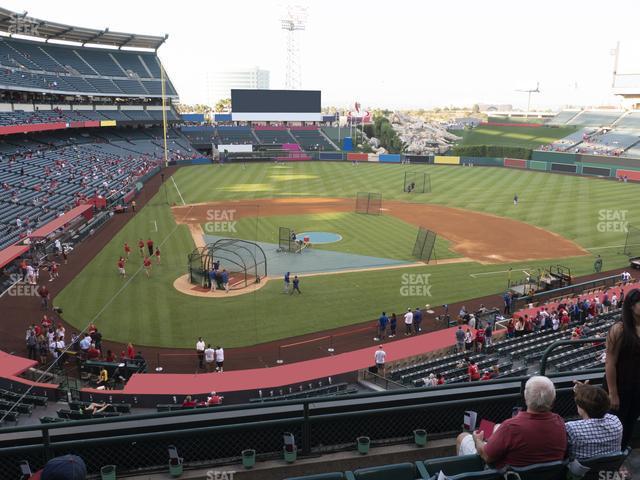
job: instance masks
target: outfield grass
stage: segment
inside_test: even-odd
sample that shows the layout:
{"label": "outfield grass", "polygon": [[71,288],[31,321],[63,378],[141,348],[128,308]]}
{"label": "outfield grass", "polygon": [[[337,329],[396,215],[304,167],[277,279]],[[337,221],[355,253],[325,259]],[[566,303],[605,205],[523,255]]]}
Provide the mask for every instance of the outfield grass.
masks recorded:
{"label": "outfield grass", "polygon": [[469,146],[482,145],[518,147],[533,149],[567,136],[576,131],[578,127],[548,127],[544,126],[540,127],[496,126],[481,126],[471,130],[457,131],[451,132],[463,138],[456,144],[460,146]]}
{"label": "outfield grass", "polygon": [[[589,256],[507,265],[456,264],[303,278],[300,297],[283,296],[280,281],[270,282],[256,293],[224,299],[201,299],[180,294],[172,286],[173,280],[186,272],[186,256],[194,247],[186,226],[177,226],[165,202],[181,204],[181,198],[170,180],[164,193],[162,189],[54,301],[65,309],[65,319],[81,329],[95,317],[106,338],[135,344],[193,348],[195,337],[202,335],[209,341],[231,347],[253,344],[359,322],[377,317],[382,309],[400,312],[410,306],[450,303],[480,296],[496,294],[496,305],[501,301],[498,295],[506,286],[508,266],[514,267],[513,279],[524,275],[519,269],[543,268],[555,263],[569,266],[575,276],[593,272],[593,256]],[[626,266],[626,257],[620,254],[625,234],[620,232],[600,232],[600,209],[627,210],[628,221],[640,226],[640,214],[636,207],[640,186],[590,178],[497,168],[470,168],[443,166],[359,165],[323,162],[302,162],[278,166],[267,164],[248,165],[245,169],[234,165],[184,167],[173,176],[186,203],[229,199],[279,197],[300,195],[353,197],[357,191],[380,191],[384,198],[438,203],[518,219],[560,234],[602,255],[606,269]],[[119,279],[115,264],[125,240],[131,243],[150,236],[161,245],[163,264],[154,268],[151,280],[142,273],[126,280]],[[431,174],[433,193],[407,196],[402,190],[403,171],[423,169]],[[430,295],[403,296],[408,274],[429,274]],[[388,250],[387,256],[396,255],[409,239],[395,241],[383,236],[384,247],[377,245],[365,248]],[[127,267],[129,274],[134,274],[142,262],[135,252]],[[322,219],[305,216],[299,219],[316,230]],[[516,191],[521,201],[516,208],[511,202]],[[391,225],[397,220],[383,216],[378,219]],[[264,236],[274,226],[276,219],[271,226],[265,223]],[[470,277],[477,273],[489,273],[483,276]]]}

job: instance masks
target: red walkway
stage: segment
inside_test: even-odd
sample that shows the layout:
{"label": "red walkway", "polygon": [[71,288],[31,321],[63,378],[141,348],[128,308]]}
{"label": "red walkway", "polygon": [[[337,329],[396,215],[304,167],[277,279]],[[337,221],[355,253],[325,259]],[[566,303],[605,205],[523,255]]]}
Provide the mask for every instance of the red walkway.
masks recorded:
{"label": "red walkway", "polygon": [[[126,386],[120,393],[141,395],[147,394],[193,395],[211,391],[226,392],[274,388],[347,373],[366,368],[374,364],[374,353],[377,349],[377,345],[329,357],[268,368],[232,371],[221,373],[189,374],[136,374],[131,377]],[[387,363],[402,359],[453,346],[455,342],[455,327],[446,329],[409,338],[383,345],[387,355]],[[94,391],[86,389],[82,391]]]}

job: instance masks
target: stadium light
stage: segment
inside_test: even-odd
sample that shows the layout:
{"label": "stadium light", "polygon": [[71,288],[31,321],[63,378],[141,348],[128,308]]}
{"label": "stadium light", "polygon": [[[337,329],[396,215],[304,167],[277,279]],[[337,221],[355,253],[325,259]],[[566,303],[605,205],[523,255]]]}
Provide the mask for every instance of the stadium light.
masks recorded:
{"label": "stadium light", "polygon": [[281,27],[287,34],[286,60],[285,87],[288,89],[299,89],[301,85],[300,58],[300,48],[297,39],[297,32],[306,30],[307,12],[307,8],[299,5],[289,5],[285,14],[280,20]]}

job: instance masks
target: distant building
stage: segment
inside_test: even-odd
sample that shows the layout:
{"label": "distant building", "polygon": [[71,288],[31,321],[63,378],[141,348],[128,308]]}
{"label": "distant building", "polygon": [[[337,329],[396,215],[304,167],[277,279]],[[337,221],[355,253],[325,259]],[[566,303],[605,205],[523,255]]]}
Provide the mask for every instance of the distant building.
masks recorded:
{"label": "distant building", "polygon": [[258,67],[239,69],[228,71],[217,72],[207,75],[207,80],[206,84],[207,92],[207,104],[212,105],[221,99],[230,98],[231,94],[231,89],[270,89],[270,72],[267,70],[263,70]]}

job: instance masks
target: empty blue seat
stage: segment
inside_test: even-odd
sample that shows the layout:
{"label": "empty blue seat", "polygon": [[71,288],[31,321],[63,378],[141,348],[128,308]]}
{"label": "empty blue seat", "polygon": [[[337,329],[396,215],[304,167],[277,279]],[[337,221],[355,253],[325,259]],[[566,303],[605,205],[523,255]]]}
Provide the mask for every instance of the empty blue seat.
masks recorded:
{"label": "empty blue seat", "polygon": [[419,477],[414,464],[408,463],[402,463],[396,464],[357,469],[352,472],[346,472],[346,480],[415,480]]}
{"label": "empty blue seat", "polygon": [[450,476],[469,472],[482,471],[485,467],[485,463],[479,455],[452,456],[426,460],[422,462],[416,462],[416,466],[420,470],[424,469],[424,473],[421,471],[422,474],[427,473],[427,478],[436,474],[441,471],[446,475]]}
{"label": "empty blue seat", "polygon": [[345,476],[342,472],[334,472],[330,473],[326,473],[299,477],[290,477],[284,480],[344,480]]}
{"label": "empty blue seat", "polygon": [[520,480],[564,480],[566,476],[566,462],[562,461],[555,461],[553,462],[549,462],[522,467],[510,467],[510,471],[518,474]]}

